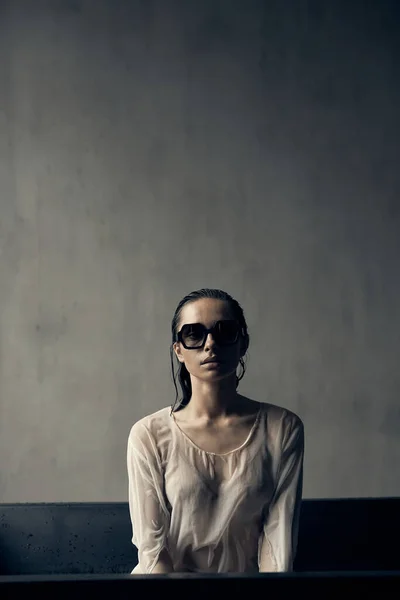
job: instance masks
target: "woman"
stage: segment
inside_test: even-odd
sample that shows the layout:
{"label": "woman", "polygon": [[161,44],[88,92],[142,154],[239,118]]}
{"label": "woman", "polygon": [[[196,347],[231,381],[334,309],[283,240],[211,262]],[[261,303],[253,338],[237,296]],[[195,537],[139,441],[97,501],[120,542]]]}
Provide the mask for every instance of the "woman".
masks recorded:
{"label": "woman", "polygon": [[[187,295],[177,307],[172,323],[171,365],[176,391],[173,362],[173,352],[179,362],[179,379],[183,394],[181,401],[143,418],[134,424],[129,435],[127,453],[129,484],[129,502],[133,533],[132,542],[138,549],[138,565],[131,573],[155,574],[177,572],[219,573],[238,572],[246,573],[292,571],[296,551],[303,476],[304,430],[302,420],[291,411],[271,404],[257,402],[237,393],[237,386],[245,371],[244,359],[250,342],[242,307],[228,293],[212,289],[203,289]],[[242,368],[241,376],[237,377],[236,372],[239,362]]]}

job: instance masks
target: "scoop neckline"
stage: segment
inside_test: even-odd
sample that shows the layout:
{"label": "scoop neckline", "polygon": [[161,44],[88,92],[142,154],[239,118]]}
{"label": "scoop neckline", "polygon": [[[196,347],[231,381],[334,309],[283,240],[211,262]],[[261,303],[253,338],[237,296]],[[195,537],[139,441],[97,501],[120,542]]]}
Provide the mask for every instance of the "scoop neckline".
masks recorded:
{"label": "scoop neckline", "polygon": [[244,441],[240,446],[229,451],[224,453],[218,453],[207,451],[197,445],[180,427],[176,421],[173,413],[169,413],[172,421],[178,430],[189,443],[195,448],[199,451],[205,454],[213,456],[219,456],[221,457],[230,455],[239,451],[249,444],[258,425],[260,419],[262,408],[262,404],[263,403],[259,402],[259,408],[257,412],[255,420],[251,428],[247,437]]}

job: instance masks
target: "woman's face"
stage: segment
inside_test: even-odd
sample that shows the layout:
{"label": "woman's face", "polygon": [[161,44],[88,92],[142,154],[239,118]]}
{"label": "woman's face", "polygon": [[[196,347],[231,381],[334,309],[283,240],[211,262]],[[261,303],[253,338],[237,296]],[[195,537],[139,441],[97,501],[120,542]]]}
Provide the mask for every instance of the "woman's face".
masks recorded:
{"label": "woman's face", "polygon": [[[180,342],[176,342],[173,346],[177,357],[180,362],[184,363],[191,376],[204,380],[212,381],[224,379],[235,373],[240,359],[246,351],[243,338],[239,336],[235,344],[227,346],[219,346],[210,332],[203,346],[198,349],[186,349]],[[182,309],[177,331],[180,331],[183,325],[188,324],[200,323],[208,329],[214,326],[217,321],[234,319],[227,302],[223,300],[203,298],[186,304]],[[219,365],[203,364],[204,360],[215,355],[220,361]]]}

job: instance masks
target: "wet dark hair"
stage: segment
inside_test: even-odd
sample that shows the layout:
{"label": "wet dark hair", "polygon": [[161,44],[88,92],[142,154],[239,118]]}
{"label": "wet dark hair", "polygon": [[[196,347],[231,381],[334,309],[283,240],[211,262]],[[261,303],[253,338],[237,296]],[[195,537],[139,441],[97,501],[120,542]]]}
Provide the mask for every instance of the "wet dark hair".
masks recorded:
{"label": "wet dark hair", "polygon": [[[179,363],[177,375],[174,371],[173,354],[174,356],[173,344],[178,341],[178,325],[183,307],[188,303],[204,298],[211,298],[226,301],[229,305],[233,318],[239,322],[241,329],[241,335],[245,342],[245,354],[249,345],[249,338],[247,326],[242,307],[232,296],[221,290],[204,288],[193,292],[183,298],[178,305],[173,318],[171,327],[172,331],[172,343],[170,347],[170,353],[173,383],[176,391],[176,398],[174,403],[171,408],[171,413],[180,410],[189,403],[192,392],[190,375],[184,363]],[[246,370],[246,366],[242,355],[239,362],[242,368],[242,372],[240,376],[236,376],[236,389]],[[178,377],[182,393],[182,398],[178,401],[178,389],[176,383],[176,374]]]}

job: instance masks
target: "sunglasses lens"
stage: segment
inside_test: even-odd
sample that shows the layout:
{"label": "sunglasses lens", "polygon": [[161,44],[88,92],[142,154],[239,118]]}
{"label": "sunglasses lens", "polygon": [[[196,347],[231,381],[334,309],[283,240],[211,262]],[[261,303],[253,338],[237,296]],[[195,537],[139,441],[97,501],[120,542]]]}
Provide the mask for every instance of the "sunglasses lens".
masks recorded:
{"label": "sunglasses lens", "polygon": [[219,343],[224,344],[234,344],[237,340],[239,331],[239,327],[237,323],[233,321],[221,321],[218,325],[217,331],[217,335]]}
{"label": "sunglasses lens", "polygon": [[195,324],[191,325],[184,325],[182,329],[182,340],[185,346],[189,348],[193,348],[200,347],[204,342],[205,332],[205,328],[200,324]]}

